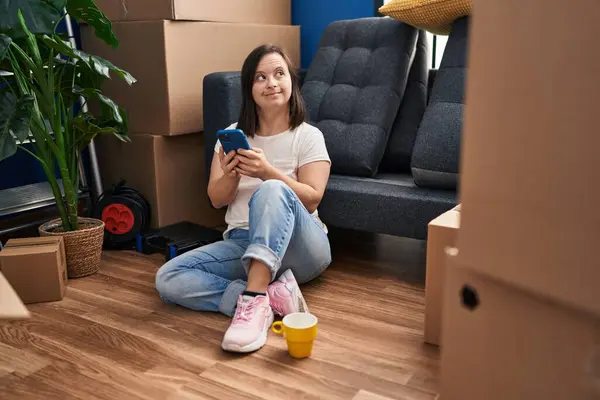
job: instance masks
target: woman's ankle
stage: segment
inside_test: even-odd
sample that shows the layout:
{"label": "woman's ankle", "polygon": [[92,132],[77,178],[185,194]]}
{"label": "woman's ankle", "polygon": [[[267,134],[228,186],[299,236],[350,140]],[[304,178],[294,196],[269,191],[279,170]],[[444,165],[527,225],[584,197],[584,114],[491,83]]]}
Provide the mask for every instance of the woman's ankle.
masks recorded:
{"label": "woman's ankle", "polygon": [[246,291],[250,292],[261,293],[266,293],[267,288],[271,280],[271,272],[269,268],[263,263],[256,260],[252,260],[249,267],[248,278],[247,284]]}

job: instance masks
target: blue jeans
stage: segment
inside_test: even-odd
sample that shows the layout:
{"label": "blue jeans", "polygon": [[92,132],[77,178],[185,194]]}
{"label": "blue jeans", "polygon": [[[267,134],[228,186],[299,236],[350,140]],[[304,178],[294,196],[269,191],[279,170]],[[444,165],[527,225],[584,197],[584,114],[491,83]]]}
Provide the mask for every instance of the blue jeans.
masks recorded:
{"label": "blue jeans", "polygon": [[161,297],[165,302],[177,304],[194,310],[207,311],[219,311],[229,316],[234,314],[238,296],[245,290],[250,262],[254,259],[261,261],[270,269],[273,281],[287,269],[292,270],[299,284],[307,282],[319,276],[331,262],[331,252],[327,235],[324,230],[303,205],[295,193],[284,182],[277,180],[269,180],[262,183],[252,196],[249,203],[249,229],[235,229],[228,232],[223,241],[210,244],[188,252],[169,261],[158,270],[156,277],[156,287]]}

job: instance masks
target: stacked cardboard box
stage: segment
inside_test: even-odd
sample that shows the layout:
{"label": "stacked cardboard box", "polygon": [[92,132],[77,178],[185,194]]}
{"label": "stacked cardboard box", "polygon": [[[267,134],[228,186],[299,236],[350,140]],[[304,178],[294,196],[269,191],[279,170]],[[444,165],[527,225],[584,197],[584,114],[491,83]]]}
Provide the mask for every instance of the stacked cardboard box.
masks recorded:
{"label": "stacked cardboard box", "polygon": [[16,317],[23,316],[23,308],[18,305],[22,303],[26,304],[57,301],[62,300],[65,294],[68,282],[64,242],[62,237],[40,237],[13,239],[8,240],[0,255],[0,318]]}
{"label": "stacked cardboard box", "polygon": [[600,90],[600,77],[592,66],[600,65],[600,54],[595,49],[595,42],[600,33],[600,1],[580,0],[576,6],[557,0],[506,0],[499,2],[476,0],[472,19],[466,117],[462,145],[461,188],[461,225],[457,240],[458,251],[451,251],[444,291],[442,366],[442,399],[447,400],[462,399],[600,399],[600,270],[596,248],[600,235],[600,210],[596,200],[600,195],[600,180],[597,94]]}
{"label": "stacked cardboard box", "polygon": [[203,78],[211,72],[241,70],[244,59],[258,45],[270,43],[282,46],[296,65],[300,65],[300,38],[299,27],[291,25],[291,0],[231,0],[226,2],[186,0],[97,0],[96,4],[113,22],[113,29],[121,43],[116,50],[99,41],[89,27],[82,28],[82,42],[84,50],[108,59],[132,74],[138,81],[130,87],[116,79],[107,82],[103,92],[127,110],[133,143],[123,144],[112,138],[99,138],[98,143],[99,162],[104,185],[108,187],[123,178],[151,201],[154,227],[186,220],[210,227],[224,224],[224,211],[211,209],[206,192],[207,183],[205,178],[203,140]]}

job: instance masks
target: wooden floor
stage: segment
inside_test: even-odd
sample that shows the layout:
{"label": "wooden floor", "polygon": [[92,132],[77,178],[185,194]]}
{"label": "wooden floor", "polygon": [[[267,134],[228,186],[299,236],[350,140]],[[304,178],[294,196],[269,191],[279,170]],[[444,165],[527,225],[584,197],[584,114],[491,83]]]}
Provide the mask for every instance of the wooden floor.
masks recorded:
{"label": "wooden floor", "polygon": [[334,251],[334,262],[324,275],[302,288],[312,312],[319,317],[319,333],[312,359],[292,360],[286,353],[284,338],[270,334],[266,347],[251,355],[231,355],[220,350],[220,341],[229,321],[224,315],[195,312],[162,304],[153,287],[154,273],[161,264],[161,256],[146,257],[132,252],[106,252],[100,274],[71,281],[64,301],[29,306],[33,317],[27,321],[0,323],[0,395],[1,399],[258,399],[413,399],[417,400],[436,399],[438,387],[439,361],[438,350],[422,343],[424,296],[423,290],[425,246],[423,242],[390,237],[335,231],[330,234]]}

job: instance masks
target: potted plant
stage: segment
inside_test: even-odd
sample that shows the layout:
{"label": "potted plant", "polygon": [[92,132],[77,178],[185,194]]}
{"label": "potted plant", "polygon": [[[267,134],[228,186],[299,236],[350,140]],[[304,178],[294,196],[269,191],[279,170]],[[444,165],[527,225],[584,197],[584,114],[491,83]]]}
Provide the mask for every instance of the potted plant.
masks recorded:
{"label": "potted plant", "polygon": [[[10,157],[18,150],[25,151],[39,162],[52,189],[60,217],[39,227],[40,235],[63,235],[65,244],[68,275],[72,278],[84,276],[97,272],[100,262],[105,224],[100,220],[81,217],[78,212],[79,180],[78,162],[82,151],[96,135],[113,135],[124,141],[128,141],[127,115],[123,109],[100,91],[102,83],[115,75],[131,85],[136,81],[130,74],[104,59],[73,48],[66,42],[57,29],[67,13],[78,22],[90,25],[97,36],[112,47],[119,46],[110,22],[91,0],[11,0],[0,3],[0,72],[0,141],[0,160]],[[95,102],[100,105],[98,115],[89,112],[78,102],[83,98],[85,102]],[[29,141],[32,147],[30,151],[26,146]]]}

